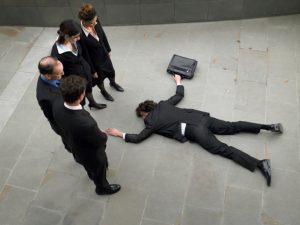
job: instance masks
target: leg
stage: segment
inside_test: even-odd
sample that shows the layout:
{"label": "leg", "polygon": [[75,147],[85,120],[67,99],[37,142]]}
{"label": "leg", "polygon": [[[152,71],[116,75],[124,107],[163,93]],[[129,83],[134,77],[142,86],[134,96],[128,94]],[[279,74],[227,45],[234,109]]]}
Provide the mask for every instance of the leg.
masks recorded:
{"label": "leg", "polygon": [[258,133],[259,133],[262,128],[262,124],[253,123],[249,122],[242,121],[234,122],[230,122],[217,119],[212,117],[208,117],[206,122],[206,126],[212,133],[222,135],[230,135],[242,132],[253,133],[257,134]]}
{"label": "leg", "polygon": [[86,98],[87,98],[89,102],[88,106],[90,107],[91,110],[91,108],[102,109],[106,108],[108,106],[105,104],[101,104],[96,102],[94,99],[92,92],[88,93],[86,93]]}
{"label": "leg", "polygon": [[187,125],[185,135],[188,139],[199,144],[201,146],[208,151],[213,154],[217,154],[232,160],[247,169],[253,172],[257,166],[259,162],[259,160],[233,147],[229,146],[224,143],[220,142],[208,128],[202,125]]}
{"label": "leg", "polygon": [[123,92],[124,92],[124,90],[120,85],[116,83],[115,78],[115,71],[112,63],[111,60],[107,60],[107,63],[106,61],[105,66],[103,66],[102,70],[106,78],[107,77],[110,81],[110,85],[118,91]]}

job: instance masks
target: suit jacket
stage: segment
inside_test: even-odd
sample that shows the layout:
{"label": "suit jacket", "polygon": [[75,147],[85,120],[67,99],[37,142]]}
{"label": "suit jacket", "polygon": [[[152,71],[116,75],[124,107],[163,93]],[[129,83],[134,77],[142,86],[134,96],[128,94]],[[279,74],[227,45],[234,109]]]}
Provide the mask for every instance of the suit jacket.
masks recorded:
{"label": "suit jacket", "polygon": [[78,55],[77,56],[75,55],[71,52],[70,51],[59,54],[59,53],[55,42],[52,48],[51,55],[51,56],[56,57],[63,64],[65,77],[69,75],[76,75],[80,76],[84,78],[89,82],[91,83],[92,78],[91,69],[88,63],[83,57],[83,50],[79,42],[76,42],[77,47],[78,51]]}
{"label": "suit jacket", "polygon": [[56,123],[54,120],[52,111],[53,103],[58,99],[62,99],[59,89],[43,81],[40,76],[38,79],[36,91],[36,96],[38,103],[40,106],[45,116],[48,120],[52,128],[56,133],[60,135],[60,132]]}
{"label": "suit jacket", "polygon": [[81,44],[88,54],[84,54],[85,59],[88,61],[92,69],[92,73],[97,72],[100,76],[102,73],[102,71],[114,71],[111,60],[110,61],[109,53],[111,50],[110,46],[105,33],[99,21],[98,19],[95,28],[95,30],[99,38],[99,41],[96,39],[90,34],[87,37],[83,31],[81,32],[80,41]]}
{"label": "suit jacket", "polygon": [[160,101],[154,110],[151,111],[144,120],[145,128],[138,134],[125,134],[125,142],[130,142],[137,143],[149,137],[152,133],[156,133],[162,135],[166,137],[175,139],[181,142],[187,141],[186,137],[182,136],[181,131],[181,123],[192,124],[199,124],[203,118],[209,116],[209,113],[196,110],[192,109],[187,109],[174,106],[181,101],[184,96],[184,86],[178,85],[176,90],[176,94],[167,100],[165,101]]}
{"label": "suit jacket", "polygon": [[75,158],[78,162],[91,168],[97,168],[99,165],[99,158],[106,159],[106,155],[105,151],[107,139],[107,135],[99,129],[97,123],[87,111],[83,109],[79,110],[71,110],[65,107],[63,101],[56,101],[53,107],[53,115],[55,120],[58,125],[63,137],[66,142],[70,147]]}

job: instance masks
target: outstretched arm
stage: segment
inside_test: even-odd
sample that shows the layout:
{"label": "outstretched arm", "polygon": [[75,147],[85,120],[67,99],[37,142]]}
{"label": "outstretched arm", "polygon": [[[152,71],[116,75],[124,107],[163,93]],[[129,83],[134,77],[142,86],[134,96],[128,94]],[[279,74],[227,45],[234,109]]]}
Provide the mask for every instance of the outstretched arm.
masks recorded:
{"label": "outstretched arm", "polygon": [[106,133],[112,136],[123,138],[126,142],[137,143],[138,143],[144,140],[150,136],[153,132],[153,130],[149,128],[146,128],[142,130],[139,134],[128,134],[121,131],[115,128],[108,128],[106,131]]}
{"label": "outstretched arm", "polygon": [[184,96],[184,87],[185,86],[181,85],[181,76],[176,74],[173,77],[173,78],[175,81],[177,86],[176,90],[176,94],[167,100],[170,103],[174,105],[178,104],[182,99]]}

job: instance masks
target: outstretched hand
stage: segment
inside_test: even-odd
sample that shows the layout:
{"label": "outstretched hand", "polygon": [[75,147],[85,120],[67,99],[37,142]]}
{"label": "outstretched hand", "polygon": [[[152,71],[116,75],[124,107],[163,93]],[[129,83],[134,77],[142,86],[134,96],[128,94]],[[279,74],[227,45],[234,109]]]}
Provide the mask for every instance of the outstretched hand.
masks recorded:
{"label": "outstretched hand", "polygon": [[106,133],[112,136],[121,137],[123,137],[123,132],[122,132],[119,130],[115,128],[108,128],[107,130],[106,128]]}
{"label": "outstretched hand", "polygon": [[180,75],[176,74],[175,75],[174,73],[173,78],[178,86],[179,85],[181,84],[181,79],[182,79]]}

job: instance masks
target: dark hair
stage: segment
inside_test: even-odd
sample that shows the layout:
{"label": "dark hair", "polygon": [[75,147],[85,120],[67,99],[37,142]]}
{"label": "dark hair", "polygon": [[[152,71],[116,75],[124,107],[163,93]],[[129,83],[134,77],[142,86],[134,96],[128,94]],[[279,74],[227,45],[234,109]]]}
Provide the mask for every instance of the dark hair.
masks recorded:
{"label": "dark hair", "polygon": [[47,57],[43,57],[40,61],[39,60],[38,67],[40,74],[44,74],[42,75],[49,74],[49,75],[53,74],[54,70],[54,66],[55,66],[51,61],[50,63],[49,59],[53,59],[54,61],[57,59],[51,56],[45,56]]}
{"label": "dark hair", "polygon": [[84,3],[80,8],[79,13],[78,11],[78,16],[80,20],[82,20],[86,22],[88,22],[92,21],[97,14],[96,15],[96,11],[93,6],[89,3]]}
{"label": "dark hair", "polygon": [[147,100],[139,104],[137,108],[136,109],[136,115],[139,117],[141,117],[141,112],[149,112],[153,110],[157,105],[157,103],[151,100]]}
{"label": "dark hair", "polygon": [[84,93],[86,85],[86,80],[83,78],[76,75],[70,75],[67,77],[62,79],[59,87],[63,98],[65,102],[69,103],[73,103],[80,98],[81,94]]}
{"label": "dark hair", "polygon": [[73,20],[69,19],[67,20],[65,20],[60,24],[59,29],[57,32],[59,36],[57,41],[59,44],[63,44],[65,41],[65,35],[72,36],[76,35],[81,33],[81,28],[79,24]]}

